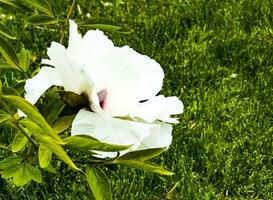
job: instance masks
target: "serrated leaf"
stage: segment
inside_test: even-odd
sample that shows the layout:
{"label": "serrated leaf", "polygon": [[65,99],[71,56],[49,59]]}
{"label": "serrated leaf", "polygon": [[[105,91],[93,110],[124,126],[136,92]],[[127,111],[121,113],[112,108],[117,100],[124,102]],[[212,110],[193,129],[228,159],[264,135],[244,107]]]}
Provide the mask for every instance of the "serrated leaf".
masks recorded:
{"label": "serrated leaf", "polygon": [[74,119],[76,115],[67,115],[69,116],[64,116],[59,118],[52,126],[53,129],[56,134],[62,133],[63,132],[69,128],[71,126]]}
{"label": "serrated leaf", "polygon": [[[23,134],[19,131],[15,136],[13,141],[12,144],[12,151],[14,152],[18,152],[22,150],[26,145],[28,142],[28,138]],[[28,136],[32,135],[29,132],[28,131]]]}
{"label": "serrated leaf", "polygon": [[93,168],[89,166],[88,166],[86,171],[86,175],[87,181],[94,195],[97,200],[110,200],[112,199],[112,195],[111,188],[109,182],[109,181],[106,175],[101,169],[97,168]]}
{"label": "serrated leaf", "polygon": [[55,140],[54,141],[51,137],[42,134],[42,131],[39,126],[38,127],[35,123],[26,120],[24,121],[19,122],[28,129],[37,139],[41,141],[43,145],[44,145],[55,154],[62,160],[66,163],[72,168],[78,170],[78,169],[75,165],[70,158],[59,144],[57,144]]}
{"label": "serrated leaf", "polygon": [[26,23],[32,25],[44,25],[55,24],[59,22],[59,20],[54,17],[53,17],[46,15],[33,15],[31,16],[26,18]]}
{"label": "serrated leaf", "polygon": [[24,4],[17,0],[0,0],[0,2],[4,3],[11,6],[15,8],[21,9],[27,11],[31,11],[31,9],[30,9],[24,5]]}
{"label": "serrated leaf", "polygon": [[38,156],[39,162],[41,168],[46,168],[50,163],[52,156],[52,152],[48,147],[43,144],[40,144],[38,152]]}
{"label": "serrated leaf", "polygon": [[91,138],[87,138],[78,136],[72,136],[70,137],[64,138],[63,141],[67,143],[66,145],[72,148],[82,151],[98,150],[102,151],[111,152],[116,152],[120,151],[125,150],[131,147],[131,145],[120,145],[110,144],[98,141],[99,140],[92,140]]}
{"label": "serrated leaf", "polygon": [[142,150],[130,152],[126,154],[121,156],[122,157],[117,158],[117,160],[133,160],[140,161],[142,162],[150,159],[160,155],[162,153],[167,149],[165,148],[154,148],[150,149]]}
{"label": "serrated leaf", "polygon": [[175,174],[171,172],[163,168],[163,167],[148,163],[140,162],[141,161],[127,160],[115,160],[111,162],[114,164],[122,165],[135,168],[140,169],[151,172],[156,173],[158,173],[162,175],[171,175]]}
{"label": "serrated leaf", "polygon": [[6,121],[11,119],[11,116],[7,113],[3,111],[0,111],[0,123],[2,123]]}
{"label": "serrated leaf", "polygon": [[25,3],[33,7],[41,12],[45,13],[45,14],[53,16],[52,15],[52,10],[50,5],[47,0],[23,0]]}
{"label": "serrated leaf", "polygon": [[0,34],[4,35],[5,36],[10,39],[14,39],[12,40],[16,39],[16,38],[8,28],[7,26],[2,23],[0,23]]}
{"label": "serrated leaf", "polygon": [[116,31],[124,33],[129,33],[133,31],[133,30],[127,27],[125,27],[121,25],[115,21],[111,19],[102,17],[89,17],[81,26],[87,27],[91,29],[99,29],[105,31]]}
{"label": "serrated leaf", "polygon": [[18,68],[18,59],[16,53],[11,44],[10,44],[6,41],[0,37],[0,52],[10,66],[17,68]]}
{"label": "serrated leaf", "polygon": [[22,158],[17,156],[13,157],[9,157],[5,159],[0,161],[0,169],[3,169],[1,170],[8,168],[12,167],[11,166],[20,164],[22,162]]}
{"label": "serrated leaf", "polygon": [[30,52],[27,50],[23,48],[22,48],[20,52],[19,60],[19,64],[20,68],[24,70],[25,71],[27,71],[29,67],[30,61]]}
{"label": "serrated leaf", "polygon": [[59,136],[53,132],[53,130],[43,117],[39,112],[36,107],[35,107],[23,98],[18,96],[6,95],[4,95],[3,98],[8,102],[19,109],[24,113],[33,121],[40,126],[43,131],[42,133],[43,135],[47,134],[51,136],[55,141],[61,144],[63,144],[63,142]]}

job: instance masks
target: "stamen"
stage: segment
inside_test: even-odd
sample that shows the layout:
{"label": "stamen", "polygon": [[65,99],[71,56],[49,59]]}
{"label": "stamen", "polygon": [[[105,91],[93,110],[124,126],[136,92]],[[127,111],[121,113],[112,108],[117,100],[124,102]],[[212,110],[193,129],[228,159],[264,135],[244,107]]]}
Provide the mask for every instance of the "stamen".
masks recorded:
{"label": "stamen", "polygon": [[104,89],[102,90],[97,94],[99,99],[100,107],[103,109],[105,107],[107,95],[107,91],[108,90]]}

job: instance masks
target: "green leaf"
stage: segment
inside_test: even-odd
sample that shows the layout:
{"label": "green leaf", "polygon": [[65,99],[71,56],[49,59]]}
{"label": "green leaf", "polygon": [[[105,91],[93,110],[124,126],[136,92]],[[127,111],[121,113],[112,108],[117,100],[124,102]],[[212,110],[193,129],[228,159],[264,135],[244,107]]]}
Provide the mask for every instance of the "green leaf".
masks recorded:
{"label": "green leaf", "polygon": [[25,173],[33,180],[39,183],[43,182],[42,181],[42,178],[40,170],[37,168],[28,163],[25,163]]}
{"label": "green leaf", "polygon": [[[13,141],[12,144],[12,151],[14,152],[18,152],[24,148],[28,142],[28,138],[23,134],[19,131],[15,136]],[[28,135],[30,136],[31,135],[28,131]]]}
{"label": "green leaf", "polygon": [[2,91],[3,93],[2,89],[3,85],[2,84],[1,78],[0,81],[0,98],[2,95]]}
{"label": "green leaf", "polygon": [[[21,96],[21,93],[22,95],[24,91],[25,81],[26,80],[20,81],[17,80],[12,86],[13,89],[16,90],[17,94],[20,94],[17,96]],[[16,94],[6,94],[9,95],[15,95],[16,97]]]}
{"label": "green leaf", "polygon": [[13,156],[15,157],[9,157],[5,159],[0,161],[0,169],[3,169],[1,170],[8,168],[12,167],[11,166],[20,164],[22,162],[22,158],[17,156]]}
{"label": "green leaf", "polygon": [[13,66],[6,62],[7,61],[0,60],[0,70],[8,70],[21,71],[20,68]]}
{"label": "green leaf", "polygon": [[36,107],[35,107],[23,98],[18,96],[6,95],[4,95],[3,98],[8,102],[19,109],[24,113],[33,121],[40,126],[43,131],[42,134],[47,134],[51,136],[57,142],[61,144],[63,144],[62,140],[61,139],[58,135],[53,132],[53,130],[43,117],[39,112]]}
{"label": "green leaf", "polygon": [[39,140],[50,150],[55,154],[62,160],[66,163],[72,168],[78,170],[78,169],[75,165],[70,158],[59,144],[57,144],[55,140],[54,140],[50,137],[46,135],[42,134],[42,131],[39,126],[38,126],[34,123],[26,120],[24,121],[19,122],[24,126]]}
{"label": "green leaf", "polygon": [[46,15],[33,15],[31,16],[26,18],[26,23],[32,25],[45,25],[54,24],[58,23],[59,20],[53,17]]}
{"label": "green leaf", "polygon": [[140,161],[142,162],[150,159],[160,155],[162,153],[167,149],[165,148],[154,148],[150,149],[142,150],[130,152],[116,159],[119,160],[133,160]]}
{"label": "green leaf", "polygon": [[26,162],[23,162],[23,163],[11,166],[9,168],[5,168],[5,169],[2,174],[2,178],[8,179],[9,178],[13,178],[13,180],[14,184],[18,186],[22,186],[31,181],[31,179],[39,183],[43,182],[42,181],[42,177],[39,169]]}
{"label": "green leaf", "polygon": [[30,52],[27,50],[23,48],[22,48],[20,52],[19,60],[19,64],[20,68],[24,70],[25,71],[27,71],[29,67],[30,61]]}
{"label": "green leaf", "polygon": [[41,168],[45,168],[50,164],[52,156],[52,152],[48,147],[43,144],[40,144],[38,152],[39,165],[40,163]]}
{"label": "green leaf", "polygon": [[52,100],[48,102],[48,104],[44,107],[43,111],[43,115],[49,124],[52,124],[56,119],[59,115],[65,106],[64,102],[62,101],[58,98],[53,98]]}
{"label": "green leaf", "polygon": [[115,160],[110,163],[121,165],[122,165],[126,166],[140,169],[155,173],[158,173],[162,175],[172,175],[175,174],[171,172],[163,168],[163,167],[148,163],[144,163],[139,161],[129,160]]}
{"label": "green leaf", "polygon": [[102,151],[111,152],[116,152],[120,151],[125,150],[131,147],[131,145],[119,145],[104,143],[97,140],[94,140],[90,138],[88,138],[77,136],[73,136],[65,138],[62,140],[67,143],[66,145],[72,148],[82,151],[98,150]]}
{"label": "green leaf", "polygon": [[131,33],[133,30],[127,27],[124,27],[119,24],[115,21],[108,18],[100,17],[90,17],[82,24],[80,25],[86,27],[87,27],[91,29],[99,29],[105,31],[116,31],[124,33]]}
{"label": "green leaf", "polygon": [[110,200],[112,199],[112,195],[111,188],[109,182],[109,181],[106,175],[101,169],[97,168],[93,168],[89,166],[88,166],[86,171],[86,175],[87,181],[94,195],[97,200]]}
{"label": "green leaf", "polygon": [[13,40],[17,38],[12,34],[12,33],[7,27],[7,26],[2,23],[0,23],[0,34],[4,35],[5,36],[10,39],[14,39]]}
{"label": "green leaf", "polygon": [[57,173],[55,169],[53,168],[51,164],[50,163],[47,167],[43,168],[45,171],[56,174]]}
{"label": "green leaf", "polygon": [[0,52],[10,66],[17,68],[18,68],[18,59],[16,55],[16,53],[11,44],[6,41],[0,37]]}
{"label": "green leaf", "polygon": [[76,115],[67,115],[69,116],[64,116],[59,118],[52,126],[53,129],[56,134],[62,133],[64,131],[68,129],[71,125]]}
{"label": "green leaf", "polygon": [[25,3],[33,7],[41,12],[52,16],[53,14],[52,15],[52,10],[50,5],[47,0],[23,0]]}
{"label": "green leaf", "polygon": [[18,164],[14,164],[10,166],[7,168],[6,167],[2,173],[2,178],[6,179],[11,178],[14,176],[16,176],[17,171],[21,168],[21,164],[19,162]]}
{"label": "green leaf", "polygon": [[22,1],[14,0],[0,0],[0,2],[4,3],[11,6],[15,8],[21,9],[27,11],[32,11],[22,3],[20,2]]}
{"label": "green leaf", "polygon": [[11,116],[7,113],[3,111],[0,110],[0,123],[2,123],[6,121],[11,119]]}
{"label": "green leaf", "polygon": [[3,86],[2,89],[3,94],[5,95],[9,95],[20,96],[19,92],[14,88],[12,87]]}

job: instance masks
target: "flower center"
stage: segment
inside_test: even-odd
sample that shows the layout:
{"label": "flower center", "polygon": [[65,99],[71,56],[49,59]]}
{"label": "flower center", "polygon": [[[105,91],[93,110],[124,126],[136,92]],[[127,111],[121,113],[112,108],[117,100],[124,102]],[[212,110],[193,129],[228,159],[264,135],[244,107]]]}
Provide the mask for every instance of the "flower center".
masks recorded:
{"label": "flower center", "polygon": [[98,94],[97,94],[99,99],[100,107],[103,109],[105,106],[107,97],[107,93],[106,89],[101,90]]}

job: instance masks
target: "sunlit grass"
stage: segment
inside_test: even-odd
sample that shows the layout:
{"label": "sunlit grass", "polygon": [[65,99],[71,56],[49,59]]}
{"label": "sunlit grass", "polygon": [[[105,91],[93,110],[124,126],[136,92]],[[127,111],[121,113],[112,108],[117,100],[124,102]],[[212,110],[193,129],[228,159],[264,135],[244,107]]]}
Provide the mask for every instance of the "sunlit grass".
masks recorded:
{"label": "sunlit grass", "polygon": [[[177,173],[172,177],[166,177],[125,168],[118,168],[113,172],[107,171],[112,179],[111,183],[115,199],[207,199],[273,199],[273,178],[272,174],[273,166],[272,136],[273,96],[273,28],[273,6],[270,0],[243,0],[239,1],[227,0],[223,1],[213,0],[208,1],[198,0],[191,1],[183,0],[129,0],[122,4],[104,4],[100,1],[81,0],[80,5],[83,13],[89,13],[93,16],[106,16],[112,18],[129,26],[135,30],[132,34],[126,35],[115,33],[108,34],[117,45],[129,45],[138,51],[155,59],[161,64],[165,72],[164,88],[162,94],[179,96],[185,105],[185,112],[180,118],[181,123],[174,127],[173,137],[173,143],[170,149],[159,158],[154,161],[163,165]],[[44,173],[44,183],[40,184],[32,183],[23,188],[15,188],[0,178],[0,199],[85,199],[90,198],[87,187],[79,176],[69,171],[64,164],[61,168],[61,175],[53,175]],[[44,54],[51,40],[59,40],[59,35],[46,30],[42,31],[33,27],[28,27],[32,32],[22,33],[22,42],[30,49]],[[9,140],[8,131],[2,130],[0,135],[1,141]],[[14,30],[21,29],[14,26]]]}

